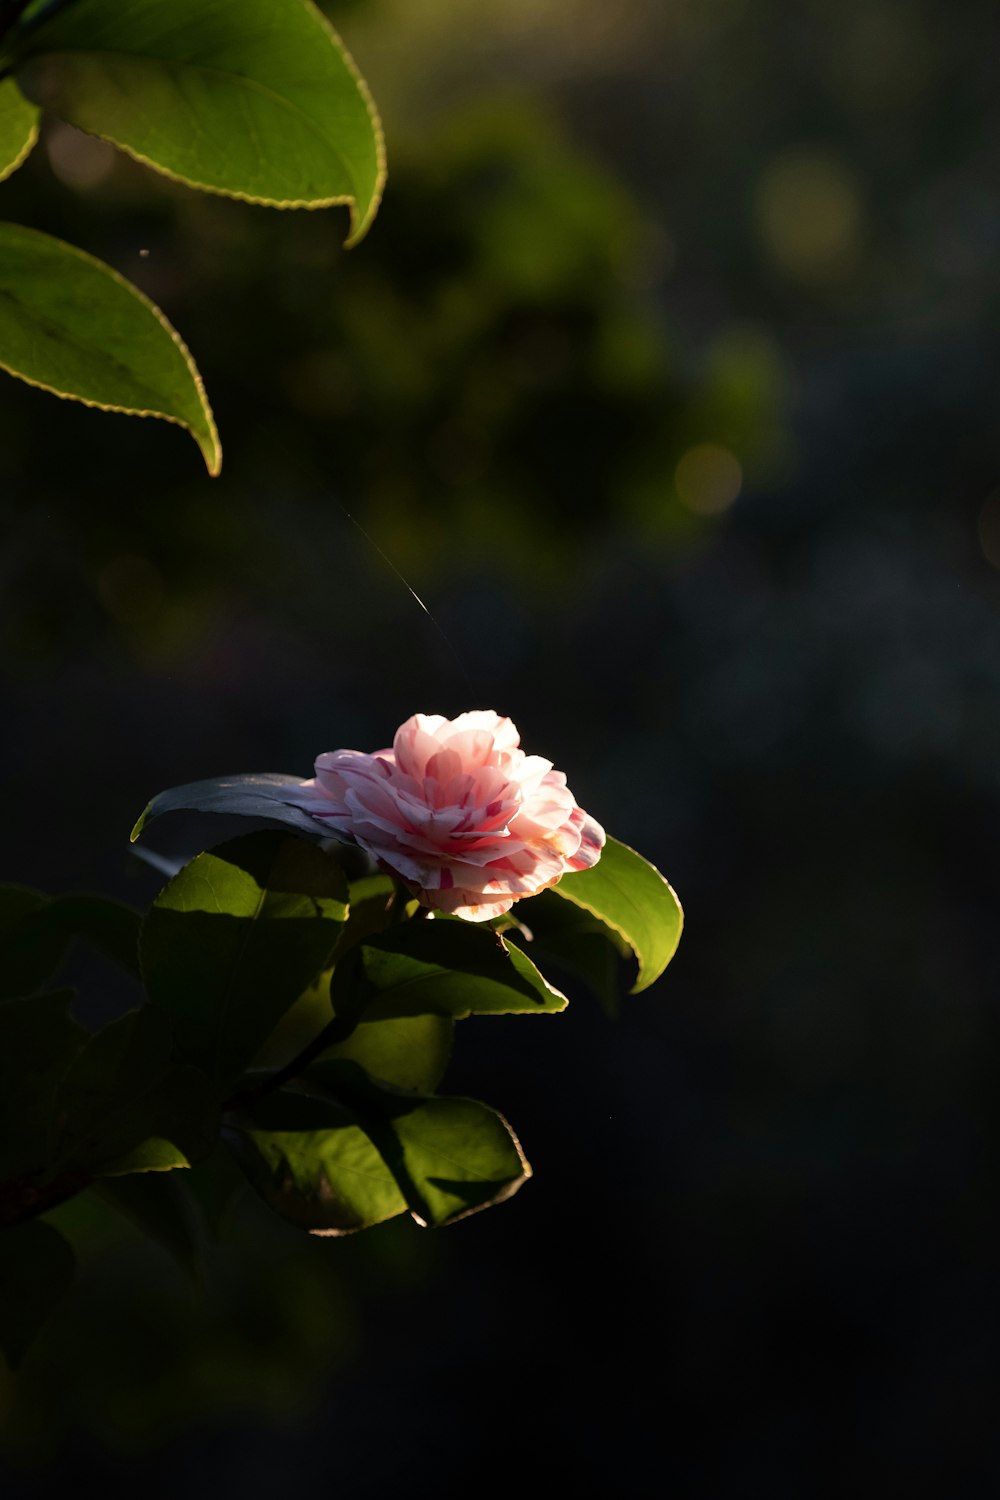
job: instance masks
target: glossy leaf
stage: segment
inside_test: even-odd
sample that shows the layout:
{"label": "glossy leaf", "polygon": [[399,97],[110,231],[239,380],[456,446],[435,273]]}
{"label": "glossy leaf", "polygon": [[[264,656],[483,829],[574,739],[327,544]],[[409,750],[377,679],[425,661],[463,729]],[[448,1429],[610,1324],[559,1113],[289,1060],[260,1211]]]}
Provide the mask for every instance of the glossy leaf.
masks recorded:
{"label": "glossy leaf", "polygon": [[0,1230],[0,1347],[11,1369],[20,1365],[34,1338],[72,1283],[76,1260],[66,1240],[50,1225],[36,1219],[14,1227]]}
{"label": "glossy leaf", "polygon": [[459,920],[410,920],[366,940],[350,953],[359,969],[357,980],[366,986],[365,1020],[432,1013],[462,1019],[472,1014],[553,1013],[565,1009],[567,999],[545,980],[525,954],[489,929]]}
{"label": "glossy leaf", "polygon": [[377,1223],[408,1208],[423,1225],[441,1225],[511,1196],[531,1173],[514,1135],[502,1117],[477,1101],[405,1092],[377,1084],[354,1062],[325,1059],[308,1069],[301,1083],[306,1092],[288,1088],[262,1098],[234,1123],[227,1137],[256,1189],[282,1216],[317,1232],[343,1232]]}
{"label": "glossy leaf", "polygon": [[159,794],[148,803],[132,830],[131,841],[135,842],[152,821],[166,813],[188,811],[245,816],[279,822],[316,840],[328,837],[328,833],[314,820],[287,799],[288,790],[302,786],[303,778],[277,773],[260,773],[214,778],[174,788]]}
{"label": "glossy leaf", "polygon": [[165,886],[144,920],[139,944],[142,968],[151,1002],[172,1016],[177,1046],[224,1091],[250,1063],[278,1022],[329,959],[346,915],[346,882],[334,863],[309,843],[270,831],[236,839],[192,860]]}
{"label": "glossy leaf", "polygon": [[225,1137],[252,1184],[275,1211],[298,1226],[321,1234],[343,1234],[373,1225],[406,1211],[407,1202],[376,1147],[349,1110],[329,1100],[286,1089],[258,1101],[248,1118],[237,1120],[225,1131]]}
{"label": "glossy leaf", "polygon": [[515,1136],[502,1116],[475,1100],[406,1093],[377,1085],[352,1063],[323,1060],[313,1065],[304,1076],[304,1085],[340,1102],[352,1110],[393,1174],[414,1217],[423,1224],[438,1226],[509,1198],[532,1175]]}
{"label": "glossy leaf", "polygon": [[194,187],[276,207],[321,207],[345,203],[351,211],[350,244],[361,238],[375,213],[384,180],[384,154],[380,124],[366,87],[329,23],[309,0],[170,0],[169,4],[138,0],[90,0],[61,14],[25,44],[32,55],[17,75],[28,97],[84,130],[114,143],[140,161]]}
{"label": "glossy leaf", "polygon": [[618,1013],[623,968],[622,959],[632,956],[632,950],[619,933],[582,908],[567,900],[560,900],[554,890],[547,890],[526,902],[519,902],[513,911],[519,914],[508,935],[508,940],[524,948],[535,964],[546,972],[551,964],[559,971],[573,975],[583,981],[600,1002],[608,1014],[614,1016]]}
{"label": "glossy leaf", "polygon": [[[659,871],[628,846],[609,838],[597,865],[587,871],[565,875],[553,889],[556,895],[588,911],[627,943],[638,961],[638,976],[631,990],[635,994],[649,987],[662,973],[678,948],[683,922],[682,909],[674,891]],[[519,904],[518,913],[530,927],[532,906],[530,901]]]}
{"label": "glossy leaf", "polygon": [[20,166],[30,153],[37,141],[39,112],[37,107],[27,101],[13,80],[9,78],[0,83],[0,181],[6,178]]}
{"label": "glossy leaf", "polygon": [[56,1110],[56,1100],[64,1080],[88,1035],[69,1013],[72,991],[62,991],[0,1001],[0,1180],[43,1169],[50,1160],[52,1123]]}
{"label": "glossy leaf", "polygon": [[186,428],[196,440],[212,475],[221,468],[221,451],[212,414],[197,370],[185,345],[158,308],[117,272],[85,252],[37,230],[5,222],[0,225],[0,369],[55,394],[106,410],[162,418]]}
{"label": "glossy leaf", "polygon": [[203,1074],[173,1060],[169,1021],[148,1005],[126,1014],[89,1040],[80,1051],[61,1084],[58,1099],[59,1132],[54,1154],[54,1169],[61,1174],[83,1173],[112,1176],[132,1172],[163,1171],[186,1166],[210,1152],[218,1131],[218,1106]]}
{"label": "glossy leaf", "polygon": [[86,896],[47,897],[26,888],[9,885],[0,887],[0,997],[28,994],[45,984],[63,960],[74,936],[87,940],[133,974],[138,974],[138,950],[139,914],[123,904],[105,898]]}
{"label": "glossy leaf", "polygon": [[437,1088],[449,1064],[453,1046],[454,1023],[450,1017],[434,1014],[420,1014],[373,1021],[362,1021],[346,1040],[329,1049],[323,1057],[335,1060],[348,1060],[358,1063],[371,1078],[412,1092],[431,1093]]}

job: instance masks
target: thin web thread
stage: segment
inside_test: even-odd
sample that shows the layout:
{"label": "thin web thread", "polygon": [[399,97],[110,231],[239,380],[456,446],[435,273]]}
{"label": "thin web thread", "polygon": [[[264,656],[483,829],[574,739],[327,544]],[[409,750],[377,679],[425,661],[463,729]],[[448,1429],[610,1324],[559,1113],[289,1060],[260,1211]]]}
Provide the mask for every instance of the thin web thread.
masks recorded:
{"label": "thin web thread", "polygon": [[474,686],[471,675],[457,647],[426,604],[392,560],[343,503],[334,496],[334,500],[347,518],[352,523],[381,559],[407,590],[431,623],[437,633],[448,649],[465,682],[471,690]]}

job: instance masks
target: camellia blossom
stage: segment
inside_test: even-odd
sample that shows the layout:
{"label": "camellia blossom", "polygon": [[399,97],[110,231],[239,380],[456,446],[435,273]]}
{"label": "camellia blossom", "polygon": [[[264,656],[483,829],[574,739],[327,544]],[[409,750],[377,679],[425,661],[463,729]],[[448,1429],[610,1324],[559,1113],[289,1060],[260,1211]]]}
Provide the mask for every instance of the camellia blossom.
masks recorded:
{"label": "camellia blossom", "polygon": [[369,754],[349,749],[323,753],[315,762],[315,776],[296,791],[294,802],[338,837],[351,839],[402,881],[425,905],[475,921],[487,921],[509,910],[516,900],[539,893],[570,871],[581,871],[597,864],[605,839],[604,829],[577,806],[564,777],[548,760],[523,753],[515,724],[491,711],[473,711],[450,720],[438,715],[415,714],[396,731],[392,747]]}

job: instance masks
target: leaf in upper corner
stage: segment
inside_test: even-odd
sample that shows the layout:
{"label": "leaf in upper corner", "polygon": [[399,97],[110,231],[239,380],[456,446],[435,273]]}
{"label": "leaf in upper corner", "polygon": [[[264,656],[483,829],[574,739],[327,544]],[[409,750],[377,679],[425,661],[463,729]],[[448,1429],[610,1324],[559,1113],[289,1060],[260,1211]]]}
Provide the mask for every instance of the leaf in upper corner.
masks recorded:
{"label": "leaf in upper corner", "polygon": [[235,839],[193,859],[162,890],[142,923],[139,954],[150,1000],[172,1018],[176,1043],[182,1053],[208,1074],[221,1091],[236,1082],[281,1019],[330,957],[346,915],[346,880],[331,859],[305,841],[272,831]]}
{"label": "leaf in upper corner", "polygon": [[116,271],[78,248],[32,228],[4,222],[0,226],[0,369],[50,393],[109,411],[162,418],[188,430],[198,444],[210,473],[218,474],[222,457],[214,421],[197,369],[184,343],[157,307]]}
{"label": "leaf in upper corner", "polygon": [[0,182],[11,174],[24,162],[37,141],[39,109],[25,99],[13,79],[9,78],[0,82]]}
{"label": "leaf in upper corner", "polygon": [[346,203],[351,213],[350,245],[361,239],[377,209],[385,174],[381,126],[366,86],[329,23],[310,0],[172,0],[167,4],[138,0],[93,0],[64,12],[24,41],[18,80],[30,98],[85,131],[110,141],[143,163],[193,187],[275,207],[320,207]]}
{"label": "leaf in upper corner", "polygon": [[75,1258],[69,1245],[56,1229],[37,1218],[0,1231],[0,1348],[12,1369],[20,1365],[34,1338],[72,1282],[75,1269]]}
{"label": "leaf in upper corner", "polygon": [[[658,870],[628,846],[608,837],[598,864],[587,870],[566,875],[551,889],[556,895],[588,911],[627,942],[638,962],[638,975],[631,993],[637,993],[649,987],[662,973],[676,952],[683,924],[682,908],[672,888]],[[518,913],[531,926],[531,899],[519,904]]]}

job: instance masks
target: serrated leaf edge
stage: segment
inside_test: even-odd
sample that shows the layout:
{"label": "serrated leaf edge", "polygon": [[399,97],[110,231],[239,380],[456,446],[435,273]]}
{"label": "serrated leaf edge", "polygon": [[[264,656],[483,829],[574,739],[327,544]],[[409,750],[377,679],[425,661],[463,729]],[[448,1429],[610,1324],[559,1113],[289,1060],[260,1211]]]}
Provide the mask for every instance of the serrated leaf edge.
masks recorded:
{"label": "serrated leaf edge", "polygon": [[[90,408],[133,416],[159,419],[180,427],[194,439],[205,461],[209,474],[214,478],[221,472],[222,450],[213,414],[201,375],[185,342],[157,305],[129,280],[105,262],[74,245],[57,237],[45,234],[44,238],[51,240],[78,257],[96,267],[131,294],[148,310],[167,333],[180,352],[196,389],[212,442],[207,445],[187,421],[171,413],[104,402],[63,390],[25,374],[0,356],[0,369],[29,385],[60,398],[76,402]],[[17,227],[42,236],[43,232],[23,225]]]}
{"label": "serrated leaf edge", "polygon": [[343,245],[351,249],[363,239],[378,210],[386,182],[387,168],[384,129],[370,89],[348,50],[328,19],[311,0],[303,0],[304,7],[312,12],[329,38],[331,45],[339,51],[356,85],[372,126],[376,151],[376,180],[369,202],[362,213],[355,195],[343,194],[321,199],[277,199],[201,182],[164,166],[143,153],[109,135],[94,131],[83,132],[105,141],[130,158],[168,180],[200,191],[253,205],[283,210],[318,210],[339,206],[349,207],[351,230]]}

